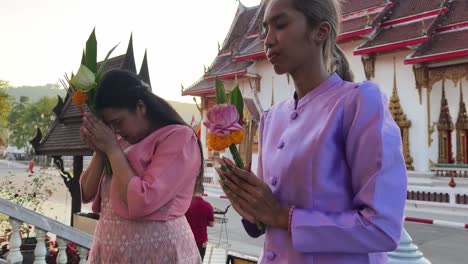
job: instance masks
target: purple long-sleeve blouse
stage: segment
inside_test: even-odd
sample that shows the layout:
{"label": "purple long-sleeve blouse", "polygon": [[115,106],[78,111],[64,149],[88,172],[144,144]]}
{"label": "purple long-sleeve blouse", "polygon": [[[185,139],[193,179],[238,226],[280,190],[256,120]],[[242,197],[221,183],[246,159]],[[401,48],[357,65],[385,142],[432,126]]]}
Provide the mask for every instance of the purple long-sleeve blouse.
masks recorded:
{"label": "purple long-sleeve blouse", "polygon": [[[294,206],[291,221],[291,234],[286,230],[267,227],[263,255],[260,263],[312,263],[319,264],[386,263],[386,252],[393,250],[398,244],[402,227],[407,181],[405,164],[403,156],[400,131],[389,112],[385,98],[376,84],[369,82],[358,84],[343,81],[337,74],[333,74],[329,78],[298,101],[293,98],[283,101],[263,114],[260,126],[260,150],[257,176],[267,183],[278,201],[284,206]],[[253,224],[243,220],[247,232],[254,237],[260,235]]]}

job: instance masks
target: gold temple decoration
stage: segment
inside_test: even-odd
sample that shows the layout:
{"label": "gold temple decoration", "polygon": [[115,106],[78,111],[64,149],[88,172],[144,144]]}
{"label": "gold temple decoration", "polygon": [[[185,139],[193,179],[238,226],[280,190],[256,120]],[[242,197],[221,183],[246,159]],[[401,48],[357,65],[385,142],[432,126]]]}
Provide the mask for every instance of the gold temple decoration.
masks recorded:
{"label": "gold temple decoration", "polygon": [[429,77],[428,88],[432,88],[433,84],[444,79],[453,81],[455,85],[464,78],[468,78],[468,63],[464,64],[460,64],[451,66],[447,66],[429,69]]}
{"label": "gold temple decoration", "polygon": [[271,107],[274,106],[275,102],[274,95],[274,77],[272,77],[272,90],[271,103]]}
{"label": "gold temple decoration", "polygon": [[442,82],[442,89],[441,108],[439,117],[439,121],[437,125],[438,132],[439,136],[439,152],[438,163],[455,163],[452,155],[452,149],[451,134],[454,129],[454,125],[451,118],[450,114],[447,100],[445,94],[445,79]]}
{"label": "gold temple decoration", "polygon": [[243,160],[246,166],[246,167],[250,169],[252,162],[252,152],[257,151],[255,147],[255,137],[257,133],[258,125],[258,121],[249,113],[248,109],[244,108],[244,117],[245,121],[244,128],[245,136],[239,147],[240,153]]}
{"label": "gold temple decoration", "polygon": [[429,80],[428,69],[427,67],[422,66],[418,67],[414,65],[413,68],[414,76],[415,74],[416,87],[418,90],[420,102],[421,105],[422,103],[422,88],[424,87],[428,87]]}
{"label": "gold temple decoration", "polygon": [[399,97],[397,89],[396,72],[396,67],[395,56],[394,59],[394,66],[393,87],[393,91],[390,100],[389,104],[389,108],[393,118],[397,124],[400,128],[403,146],[403,153],[405,160],[407,170],[414,170],[413,164],[413,159],[410,154],[409,143],[409,130],[412,124],[410,120],[408,120],[401,106]]}
{"label": "gold temple decoration", "polygon": [[376,59],[375,55],[365,55],[361,57],[361,59],[364,69],[366,77],[367,80],[371,80],[371,78],[375,77],[375,59]]}
{"label": "gold temple decoration", "polygon": [[467,150],[468,142],[468,116],[465,103],[463,99],[462,84],[460,80],[460,94],[459,111],[457,120],[456,124],[457,144],[457,163],[462,164],[468,164],[468,148]]}
{"label": "gold temple decoration", "polygon": [[464,63],[466,64],[462,64],[432,68],[428,68],[425,66],[420,66],[414,65],[413,70],[415,77],[416,83],[416,87],[418,90],[420,98],[420,105],[422,102],[422,88],[427,88],[427,106],[428,128],[428,145],[430,146],[433,141],[431,137],[434,131],[434,126],[431,120],[430,98],[430,94],[434,84],[440,81],[449,80],[453,81],[455,85],[464,78],[468,79],[468,63]]}
{"label": "gold temple decoration", "polygon": [[428,121],[427,119],[428,125],[427,123],[428,135],[428,146],[431,146],[432,142],[433,142],[432,135],[435,131],[435,127],[437,124],[436,122],[432,123],[431,118],[431,106],[430,99],[431,89],[427,89],[426,93],[427,115]]}

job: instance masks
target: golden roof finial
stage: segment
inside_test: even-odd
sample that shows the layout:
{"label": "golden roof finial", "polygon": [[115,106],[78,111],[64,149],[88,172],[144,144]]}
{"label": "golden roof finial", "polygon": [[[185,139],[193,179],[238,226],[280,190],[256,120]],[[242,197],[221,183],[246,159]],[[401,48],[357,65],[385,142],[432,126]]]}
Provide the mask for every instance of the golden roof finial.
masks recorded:
{"label": "golden roof finial", "polygon": [[468,128],[468,116],[465,103],[463,98],[462,85],[462,81],[460,81],[460,92],[459,111],[458,116],[456,124],[456,128],[458,129],[467,130]]}
{"label": "golden roof finial", "polygon": [[399,126],[401,128],[410,127],[411,125],[411,121],[407,120],[407,118],[401,106],[399,97],[397,89],[396,66],[396,59],[394,56],[394,63],[393,84],[392,95],[390,99],[389,108],[392,115],[392,116]]}
{"label": "golden roof finial", "polygon": [[438,125],[437,126],[439,131],[442,130],[451,131],[455,128],[454,127],[451,117],[447,99],[445,93],[445,77],[442,81],[442,91],[441,106]]}

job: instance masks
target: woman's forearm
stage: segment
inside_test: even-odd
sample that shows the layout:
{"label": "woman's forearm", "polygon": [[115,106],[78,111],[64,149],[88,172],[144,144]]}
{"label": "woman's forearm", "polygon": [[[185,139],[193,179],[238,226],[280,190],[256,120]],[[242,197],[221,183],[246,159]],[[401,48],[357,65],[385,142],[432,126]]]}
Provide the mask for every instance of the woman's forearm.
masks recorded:
{"label": "woman's forearm", "polygon": [[119,193],[124,202],[127,203],[127,191],[128,185],[131,179],[135,174],[134,170],[130,166],[126,157],[121,149],[117,149],[108,152],[107,156],[111,165],[113,173],[113,179],[117,182],[116,186]]}
{"label": "woman's forearm", "polygon": [[82,196],[83,201],[89,201],[96,195],[102,174],[104,166],[104,155],[102,152],[96,151],[94,154],[92,159],[88,167],[84,172],[82,176],[81,188],[82,188]]}

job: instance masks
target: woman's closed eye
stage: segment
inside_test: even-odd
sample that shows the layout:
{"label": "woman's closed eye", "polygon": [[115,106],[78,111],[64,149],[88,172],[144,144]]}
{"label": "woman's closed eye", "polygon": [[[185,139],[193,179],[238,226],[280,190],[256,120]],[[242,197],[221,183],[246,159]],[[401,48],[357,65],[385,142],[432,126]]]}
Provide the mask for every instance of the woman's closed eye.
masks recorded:
{"label": "woman's closed eye", "polygon": [[113,130],[117,129],[119,126],[121,122],[121,120],[119,119],[114,119],[116,120],[111,120],[108,124]]}

